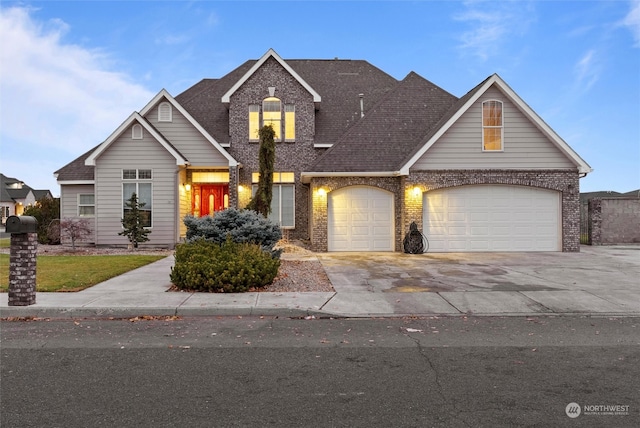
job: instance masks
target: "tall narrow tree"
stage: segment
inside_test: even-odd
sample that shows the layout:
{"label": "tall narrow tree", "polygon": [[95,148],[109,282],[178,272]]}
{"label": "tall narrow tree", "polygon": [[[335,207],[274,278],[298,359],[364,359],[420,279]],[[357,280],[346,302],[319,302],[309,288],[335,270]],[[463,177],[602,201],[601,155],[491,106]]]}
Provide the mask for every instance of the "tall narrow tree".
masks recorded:
{"label": "tall narrow tree", "polygon": [[124,217],[121,221],[123,226],[123,231],[117,234],[126,236],[134,248],[137,248],[139,243],[145,242],[149,240],[147,236],[151,231],[144,228],[143,214],[140,208],[144,207],[145,203],[139,203],[136,193],[133,193],[131,197],[125,202],[126,209]]}
{"label": "tall narrow tree", "polygon": [[255,211],[266,217],[270,214],[271,208],[274,166],[275,162],[275,131],[271,125],[267,125],[260,128],[259,133],[260,144],[259,151],[259,178],[257,191],[247,206],[247,208]]}

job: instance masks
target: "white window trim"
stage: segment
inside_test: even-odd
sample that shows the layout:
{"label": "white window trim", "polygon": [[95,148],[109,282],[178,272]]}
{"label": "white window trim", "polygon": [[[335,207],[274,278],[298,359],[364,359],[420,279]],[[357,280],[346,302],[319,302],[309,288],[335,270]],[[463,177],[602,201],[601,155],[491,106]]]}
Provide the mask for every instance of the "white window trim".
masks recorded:
{"label": "white window trim", "polygon": [[[278,192],[280,196],[279,204],[280,210],[278,214],[278,223],[281,229],[290,230],[295,229],[296,225],[296,219],[295,215],[296,211],[296,188],[295,183],[285,182],[274,182],[271,188],[286,186],[292,187],[293,191],[292,209],[293,215],[292,219],[294,224],[286,226],[282,226],[282,191]],[[253,182],[252,187],[252,198],[257,190],[258,184]]]}
{"label": "white window trim", "polygon": [[[126,168],[122,169],[122,174],[121,176],[123,181],[129,182],[136,181],[151,181],[153,178],[153,169],[149,168],[138,168],[140,169],[132,168]],[[124,171],[136,171],[135,178],[124,178]],[[140,171],[149,171],[151,175],[151,177],[147,178],[140,178]]]}
{"label": "white window trim", "polygon": [[[139,184],[149,184],[151,187],[151,204],[152,202],[151,209],[151,226],[144,226],[145,229],[153,229],[154,219],[155,216],[153,214],[154,210],[153,205],[154,200],[153,193],[153,183],[146,181],[137,181],[123,180],[121,187],[121,195],[122,205],[121,210],[122,218],[124,218],[125,210],[125,204],[126,200],[124,196],[124,184],[136,184],[136,192],[135,192],[138,197],[139,202]],[[124,228],[121,222],[121,229],[125,229]]]}
{"label": "white window trim", "polygon": [[[95,211],[96,207],[95,198],[95,193],[80,193],[82,194],[77,194],[77,216],[80,217],[87,218],[91,218],[95,217]],[[93,195],[94,199],[94,203],[92,204],[82,204],[81,201],[81,196],[86,196],[89,195]],[[94,208],[94,213],[91,215],[82,215],[80,212],[80,208],[83,207],[90,207],[90,206]]]}
{"label": "white window trim", "polygon": [[[505,115],[504,102],[500,100],[496,99],[489,99],[482,101],[481,106],[482,135],[482,152],[487,153],[495,153],[504,152],[505,142],[504,137],[505,119]],[[484,126],[484,104],[488,102],[498,102],[501,106],[501,126]],[[484,129],[500,129],[501,133],[501,148],[498,150],[493,150],[485,149],[485,136]]]}

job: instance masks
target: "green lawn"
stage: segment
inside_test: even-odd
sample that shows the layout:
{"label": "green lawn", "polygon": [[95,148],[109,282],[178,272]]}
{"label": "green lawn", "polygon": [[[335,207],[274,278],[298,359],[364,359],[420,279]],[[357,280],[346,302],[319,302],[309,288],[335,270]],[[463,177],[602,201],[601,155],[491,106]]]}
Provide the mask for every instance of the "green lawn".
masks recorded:
{"label": "green lawn", "polygon": [[[157,255],[106,255],[86,256],[64,255],[62,256],[38,256],[36,270],[36,290],[41,292],[64,291],[79,291],[126,272],[166,257]],[[9,254],[0,254],[0,291],[4,292],[8,291],[9,277]]]}
{"label": "green lawn", "polygon": [[10,246],[10,238],[1,238],[0,241],[0,248],[9,248]]}

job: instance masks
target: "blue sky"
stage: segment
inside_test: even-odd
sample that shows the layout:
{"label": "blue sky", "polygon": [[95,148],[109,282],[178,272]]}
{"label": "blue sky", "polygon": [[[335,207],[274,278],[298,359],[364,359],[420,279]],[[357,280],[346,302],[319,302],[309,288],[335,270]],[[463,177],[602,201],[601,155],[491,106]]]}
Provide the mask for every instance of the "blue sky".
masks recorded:
{"label": "blue sky", "polygon": [[35,188],[48,188],[57,196],[60,191],[52,173],[102,141],[134,111],[139,111],[163,87],[175,96],[203,78],[220,77],[249,59],[258,59],[271,47],[285,59],[364,59],[400,80],[412,70],[459,97],[493,73],[498,73],[595,171],[581,180],[581,191],[611,190],[625,192],[640,188],[640,1],[336,1],[230,1],[1,1],[0,12],[0,171]]}

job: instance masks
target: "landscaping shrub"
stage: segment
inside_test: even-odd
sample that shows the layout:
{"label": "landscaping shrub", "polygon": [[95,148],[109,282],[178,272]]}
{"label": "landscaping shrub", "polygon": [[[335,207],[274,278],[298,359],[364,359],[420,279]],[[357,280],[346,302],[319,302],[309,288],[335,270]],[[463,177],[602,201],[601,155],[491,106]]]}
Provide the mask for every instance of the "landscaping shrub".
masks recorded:
{"label": "landscaping shrub", "polygon": [[251,210],[241,210],[232,208],[217,212],[213,217],[207,216],[198,218],[191,216],[185,216],[184,221],[187,228],[186,238],[188,242],[202,238],[220,244],[225,243],[229,236],[235,243],[251,243],[256,244],[276,258],[280,256],[281,251],[272,249],[282,237],[279,225]]}
{"label": "landscaping shrub", "polygon": [[245,292],[253,288],[263,287],[271,283],[276,276],[280,265],[280,260],[271,256],[268,252],[263,251],[259,245],[248,243],[236,243],[229,238],[221,244],[203,239],[198,239],[178,245],[175,252],[175,263],[170,276],[172,283],[181,290],[216,292]]}

